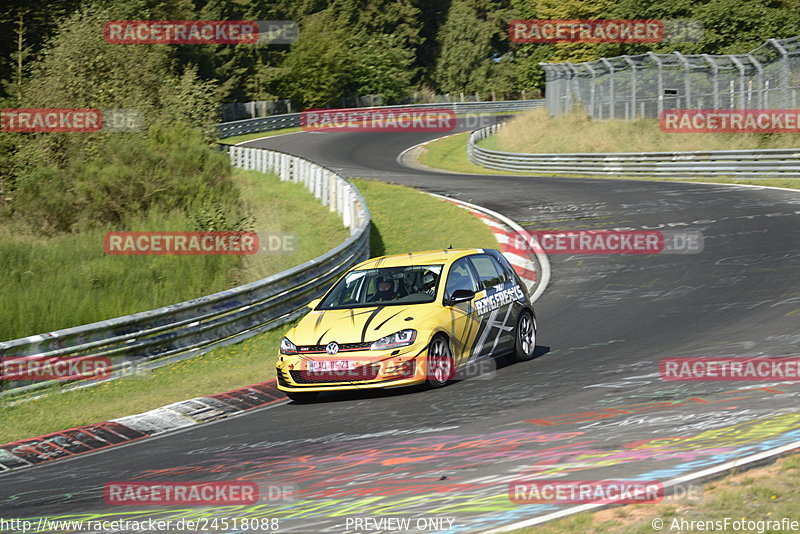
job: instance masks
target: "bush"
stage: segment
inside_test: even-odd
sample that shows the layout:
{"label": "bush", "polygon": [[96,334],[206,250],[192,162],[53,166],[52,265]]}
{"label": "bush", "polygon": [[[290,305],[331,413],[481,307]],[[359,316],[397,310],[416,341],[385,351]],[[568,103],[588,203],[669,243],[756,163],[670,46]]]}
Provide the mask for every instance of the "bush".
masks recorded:
{"label": "bush", "polygon": [[152,126],[147,135],[131,134],[108,135],[98,146],[97,154],[86,160],[71,158],[61,170],[54,165],[36,165],[23,169],[18,178],[12,213],[35,231],[46,234],[85,230],[99,226],[114,225],[124,229],[125,221],[152,211],[163,212],[180,211],[192,219],[196,230],[245,230],[249,228],[248,216],[231,181],[231,171],[227,158],[223,153],[210,149],[199,132],[183,124],[170,127]]}

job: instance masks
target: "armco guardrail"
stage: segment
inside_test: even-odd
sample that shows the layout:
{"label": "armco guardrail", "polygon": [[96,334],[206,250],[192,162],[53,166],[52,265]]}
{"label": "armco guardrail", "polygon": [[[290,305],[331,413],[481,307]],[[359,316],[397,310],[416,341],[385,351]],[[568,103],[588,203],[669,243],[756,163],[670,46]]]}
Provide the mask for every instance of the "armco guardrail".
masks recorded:
{"label": "armco guardrail", "polygon": [[678,178],[730,176],[744,178],[800,178],[800,148],[790,149],[719,150],[713,151],[630,153],[565,153],[537,154],[515,153],[492,150],[479,146],[478,142],[497,132],[502,125],[496,124],[473,131],[468,140],[467,152],[471,162],[492,169],[555,174],[564,174],[673,177]]}
{"label": "armco guardrail", "polygon": [[[496,113],[520,111],[544,106],[544,100],[520,100],[518,101],[469,102],[421,104],[376,107],[372,108],[358,108],[363,110],[374,109],[386,110],[395,109],[422,109],[426,108],[451,109],[457,114],[474,113]],[[221,139],[222,138],[252,133],[263,132],[300,126],[301,113],[292,113],[223,123],[216,126]]]}
{"label": "armco guardrail", "polygon": [[[358,190],[340,174],[304,159],[281,152],[252,148],[232,147],[229,152],[232,165],[240,168],[276,172],[282,180],[302,183],[325,205],[342,216],[344,224],[350,228],[351,236],[343,243],[321,256],[296,267],[253,283],[166,307],[85,325],[0,343],[0,356],[3,361],[20,359],[41,361],[56,357],[110,357],[115,371],[125,371],[141,363],[158,359],[168,364],[171,356],[183,358],[188,351],[194,356],[220,345],[240,341],[258,333],[276,327],[301,314],[309,301],[320,296],[346,270],[369,256],[369,232],[370,216],[365,200]],[[54,382],[27,384],[13,383],[3,394],[21,392],[48,386]]]}

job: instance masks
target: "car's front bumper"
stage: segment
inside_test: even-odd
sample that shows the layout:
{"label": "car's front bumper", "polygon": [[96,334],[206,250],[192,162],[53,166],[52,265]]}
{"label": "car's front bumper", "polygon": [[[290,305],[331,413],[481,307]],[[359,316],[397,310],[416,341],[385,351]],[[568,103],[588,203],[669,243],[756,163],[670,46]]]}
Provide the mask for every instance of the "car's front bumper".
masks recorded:
{"label": "car's front bumper", "polygon": [[[280,356],[276,368],[278,390],[290,392],[314,392],[380,388],[404,386],[422,383],[426,380],[426,343],[417,343],[398,349],[382,351],[365,350],[330,356],[326,355]],[[323,361],[336,361],[349,360],[358,362],[355,368],[351,370],[316,372],[308,371],[308,360]]]}

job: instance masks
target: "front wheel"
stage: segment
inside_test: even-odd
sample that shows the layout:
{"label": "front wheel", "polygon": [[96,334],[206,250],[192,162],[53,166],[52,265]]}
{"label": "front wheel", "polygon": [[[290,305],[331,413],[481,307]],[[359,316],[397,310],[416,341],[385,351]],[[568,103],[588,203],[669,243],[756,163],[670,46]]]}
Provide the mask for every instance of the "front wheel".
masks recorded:
{"label": "front wheel", "polygon": [[512,355],[512,360],[516,362],[528,361],[532,359],[534,355],[536,342],[536,325],[532,315],[528,310],[523,310],[520,314],[516,330],[516,339],[514,351]]}
{"label": "front wheel", "polygon": [[445,386],[454,375],[454,363],[450,349],[446,339],[441,335],[434,338],[429,345],[428,352],[426,370],[427,375],[426,380],[426,384],[431,388],[439,388]]}
{"label": "front wheel", "polygon": [[313,392],[286,392],[287,397],[291,400],[297,403],[309,403],[315,401],[319,393]]}

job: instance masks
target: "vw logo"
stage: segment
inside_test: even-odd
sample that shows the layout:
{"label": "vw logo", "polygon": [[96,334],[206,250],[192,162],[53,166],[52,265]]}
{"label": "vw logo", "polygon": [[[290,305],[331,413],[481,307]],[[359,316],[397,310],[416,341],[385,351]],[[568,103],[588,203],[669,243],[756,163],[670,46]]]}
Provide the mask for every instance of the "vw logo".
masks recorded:
{"label": "vw logo", "polygon": [[326,346],[326,350],[327,354],[332,355],[334,355],[338,353],[339,349],[339,345],[335,342],[331,342]]}

